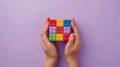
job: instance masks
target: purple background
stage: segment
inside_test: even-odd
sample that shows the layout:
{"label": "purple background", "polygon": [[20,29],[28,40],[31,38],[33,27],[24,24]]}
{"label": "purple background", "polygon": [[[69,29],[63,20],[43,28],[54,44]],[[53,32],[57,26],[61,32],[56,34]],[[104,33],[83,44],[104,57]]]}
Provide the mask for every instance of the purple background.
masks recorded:
{"label": "purple background", "polygon": [[[44,62],[45,58],[45,54],[40,44],[40,34],[39,34],[43,27],[45,19],[48,16],[52,18],[58,19],[62,19],[74,17],[76,20],[76,22],[81,33],[82,42],[83,42],[81,49],[79,53],[79,62],[81,66],[82,67],[120,67],[120,0],[0,0],[0,67],[43,67]],[[64,43],[58,43],[59,48],[61,55],[60,60],[57,66],[58,67],[66,67],[67,65],[64,56]]]}

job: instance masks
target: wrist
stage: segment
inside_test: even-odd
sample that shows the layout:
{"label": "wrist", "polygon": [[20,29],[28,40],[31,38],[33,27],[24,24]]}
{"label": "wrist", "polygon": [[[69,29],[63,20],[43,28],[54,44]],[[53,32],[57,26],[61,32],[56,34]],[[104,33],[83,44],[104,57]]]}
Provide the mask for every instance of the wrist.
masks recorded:
{"label": "wrist", "polygon": [[76,58],[66,58],[66,59],[68,66],[69,67],[79,67],[78,59]]}
{"label": "wrist", "polygon": [[60,58],[56,57],[48,57],[47,56],[46,61],[57,62],[58,62],[58,59]]}
{"label": "wrist", "polygon": [[78,61],[77,58],[68,57],[70,58],[66,58],[66,61],[69,63]]}
{"label": "wrist", "polygon": [[56,56],[55,58],[47,57],[44,65],[46,67],[56,67],[57,61],[58,63],[58,58]]}
{"label": "wrist", "polygon": [[47,55],[46,60],[54,62],[57,62],[59,58],[59,56],[55,55],[57,56],[48,56]]}

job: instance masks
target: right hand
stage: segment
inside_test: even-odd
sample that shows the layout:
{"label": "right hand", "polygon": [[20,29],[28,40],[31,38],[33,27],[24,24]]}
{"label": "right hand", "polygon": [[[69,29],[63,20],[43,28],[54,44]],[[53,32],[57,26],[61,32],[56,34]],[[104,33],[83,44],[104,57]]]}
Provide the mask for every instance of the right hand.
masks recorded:
{"label": "right hand", "polygon": [[71,34],[68,42],[65,47],[65,53],[64,51],[66,59],[69,67],[79,67],[78,61],[77,58],[79,50],[79,49],[81,46],[81,42],[79,32],[74,20],[74,18],[72,18],[71,21],[71,23],[73,30],[74,33]]}

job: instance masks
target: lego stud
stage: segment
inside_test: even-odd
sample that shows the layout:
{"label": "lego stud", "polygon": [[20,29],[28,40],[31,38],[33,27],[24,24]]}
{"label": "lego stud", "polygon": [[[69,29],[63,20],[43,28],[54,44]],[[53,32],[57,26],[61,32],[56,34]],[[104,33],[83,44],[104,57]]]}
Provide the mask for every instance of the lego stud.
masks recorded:
{"label": "lego stud", "polygon": [[71,27],[64,27],[64,34],[70,34],[71,32]]}
{"label": "lego stud", "polygon": [[49,26],[56,26],[56,20],[49,20]]}
{"label": "lego stud", "polygon": [[56,34],[49,34],[49,40],[52,41],[56,41]]}
{"label": "lego stud", "polygon": [[55,34],[56,32],[56,27],[54,26],[50,26],[49,29],[49,34]]}
{"label": "lego stud", "polygon": [[64,26],[71,26],[71,20],[64,20]]}
{"label": "lego stud", "polygon": [[56,27],[57,26],[63,26],[64,24],[63,25],[63,20],[57,20],[56,24],[57,23]]}
{"label": "lego stud", "polygon": [[56,34],[56,41],[63,41],[63,34]]}

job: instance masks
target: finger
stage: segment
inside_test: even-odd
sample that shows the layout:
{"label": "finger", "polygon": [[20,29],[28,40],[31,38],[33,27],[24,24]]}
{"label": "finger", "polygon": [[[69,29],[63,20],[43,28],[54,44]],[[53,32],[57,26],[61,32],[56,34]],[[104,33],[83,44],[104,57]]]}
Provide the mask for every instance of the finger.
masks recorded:
{"label": "finger", "polygon": [[74,44],[74,48],[77,49],[79,49],[81,45],[81,40],[80,39],[76,39]]}
{"label": "finger", "polygon": [[46,21],[46,23],[43,30],[43,40],[46,44],[46,45],[50,43],[49,39],[48,38],[48,32],[49,22],[47,21],[51,18],[47,18]]}
{"label": "finger", "polygon": [[50,19],[48,16],[46,19],[46,25]]}
{"label": "finger", "polygon": [[43,29],[43,31],[47,36],[49,24],[47,21]]}
{"label": "finger", "polygon": [[75,38],[75,35],[72,33],[70,36],[69,40],[66,46],[70,47],[73,46]]}
{"label": "finger", "polygon": [[79,32],[77,26],[75,22],[75,19],[73,17],[71,20],[71,25],[76,36],[76,38],[77,38],[81,37],[79,36]]}
{"label": "finger", "polygon": [[46,49],[46,47],[44,42],[41,38],[41,45],[44,50]]}
{"label": "finger", "polygon": [[48,34],[48,29],[49,23],[47,22],[44,27],[43,32],[43,41],[47,42],[48,43],[49,43]]}
{"label": "finger", "polygon": [[46,45],[50,43],[50,42],[47,35],[46,36],[45,32],[42,32],[42,39],[43,41]]}
{"label": "finger", "polygon": [[44,50],[46,47],[44,42],[43,39],[42,32],[41,35],[41,45]]}

